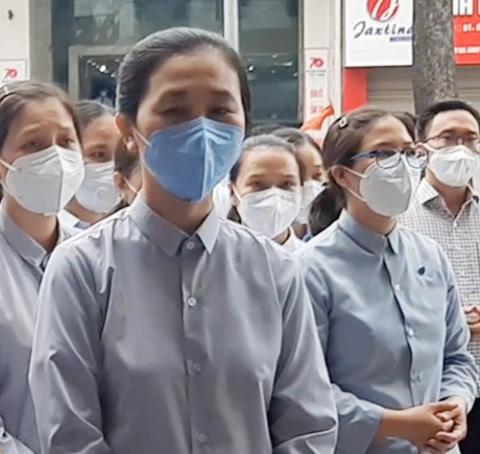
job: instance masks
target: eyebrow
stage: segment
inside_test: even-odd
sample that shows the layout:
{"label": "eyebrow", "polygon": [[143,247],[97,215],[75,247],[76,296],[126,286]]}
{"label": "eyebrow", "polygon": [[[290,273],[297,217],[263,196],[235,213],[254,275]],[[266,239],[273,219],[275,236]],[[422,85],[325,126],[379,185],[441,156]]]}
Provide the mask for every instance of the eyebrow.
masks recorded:
{"label": "eyebrow", "polygon": [[[38,125],[28,126],[22,129],[19,135],[21,137],[28,134],[33,133],[39,132],[44,130],[44,125]],[[76,132],[74,126],[68,126],[62,125],[64,126],[57,125],[61,131],[61,133],[69,133]]]}

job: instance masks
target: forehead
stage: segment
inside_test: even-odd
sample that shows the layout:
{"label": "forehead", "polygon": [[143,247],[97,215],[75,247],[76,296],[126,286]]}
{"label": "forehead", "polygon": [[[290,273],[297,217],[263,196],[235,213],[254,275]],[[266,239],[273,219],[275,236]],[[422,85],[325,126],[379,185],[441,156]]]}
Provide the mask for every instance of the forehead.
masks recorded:
{"label": "forehead", "polygon": [[97,118],[91,122],[84,130],[82,135],[85,140],[94,140],[97,138],[107,137],[116,136],[114,137],[120,136],[120,132],[116,125],[114,116],[109,114],[105,114]]}
{"label": "forehead", "polygon": [[35,127],[36,128],[45,128],[44,132],[54,127],[64,128],[65,129],[74,127],[73,118],[62,103],[62,102],[55,98],[48,98],[43,100],[33,101],[28,102],[23,108],[20,113],[15,119],[12,125],[12,130],[21,131]]}
{"label": "forehead", "polygon": [[175,56],[167,60],[152,76],[150,82],[150,88],[147,97],[158,98],[167,93],[173,91],[177,92],[186,91],[190,89],[209,89],[214,92],[226,91],[235,96],[240,96],[240,81],[238,75],[235,70],[226,60],[224,56],[219,50],[211,48],[200,48],[188,54]]}
{"label": "forehead", "polygon": [[433,119],[428,130],[428,136],[434,136],[440,134],[445,131],[450,130],[455,131],[461,131],[474,133],[478,133],[480,129],[477,121],[473,115],[469,112],[464,110],[451,110],[453,111],[442,112],[436,115]]}
{"label": "forehead", "polygon": [[276,172],[292,173],[292,168],[294,173],[297,171],[298,165],[294,155],[282,148],[272,147],[260,147],[252,151],[245,153],[241,167],[240,172],[245,177],[252,175],[266,174],[267,175]]}
{"label": "forehead", "polygon": [[400,145],[404,143],[412,142],[412,139],[403,123],[395,117],[387,116],[380,119],[374,123],[362,141],[362,151],[371,150],[380,145]]}

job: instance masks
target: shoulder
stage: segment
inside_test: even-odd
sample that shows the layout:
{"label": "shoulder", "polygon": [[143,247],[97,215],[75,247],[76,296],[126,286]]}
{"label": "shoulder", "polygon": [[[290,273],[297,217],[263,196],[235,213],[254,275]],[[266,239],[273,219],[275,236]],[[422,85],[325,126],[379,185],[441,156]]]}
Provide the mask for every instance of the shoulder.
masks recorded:
{"label": "shoulder", "polygon": [[221,218],[220,222],[219,241],[221,247],[235,255],[235,261],[234,266],[244,273],[252,273],[258,276],[263,274],[272,278],[279,284],[285,283],[299,275],[300,271],[297,258],[291,253],[287,251],[276,243],[263,235],[256,233],[242,225]]}
{"label": "shoulder", "polygon": [[416,255],[421,260],[430,262],[440,269],[445,269],[445,266],[449,266],[449,260],[446,253],[437,241],[426,235],[403,225],[399,225],[397,228],[401,239],[403,251],[407,258]]}

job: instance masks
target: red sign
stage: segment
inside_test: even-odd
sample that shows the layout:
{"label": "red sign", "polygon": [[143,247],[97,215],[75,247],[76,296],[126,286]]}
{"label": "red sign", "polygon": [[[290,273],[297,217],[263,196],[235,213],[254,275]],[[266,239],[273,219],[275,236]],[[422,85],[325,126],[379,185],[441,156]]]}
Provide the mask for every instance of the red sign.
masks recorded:
{"label": "red sign", "polygon": [[[480,3],[473,8],[473,3],[478,3],[472,1],[472,9],[467,11],[457,10],[454,7],[454,12],[462,14],[456,16],[454,24],[455,28],[455,51],[457,64],[462,65],[476,65],[480,64]],[[469,14],[464,14],[466,12]]]}
{"label": "red sign", "polygon": [[394,18],[398,12],[400,4],[400,0],[368,0],[367,4],[367,8],[371,18],[377,21],[382,22],[387,22]]}
{"label": "red sign", "polygon": [[310,59],[310,63],[309,68],[312,69],[321,69],[324,67],[325,63],[324,59],[323,59],[319,57],[313,57]]}

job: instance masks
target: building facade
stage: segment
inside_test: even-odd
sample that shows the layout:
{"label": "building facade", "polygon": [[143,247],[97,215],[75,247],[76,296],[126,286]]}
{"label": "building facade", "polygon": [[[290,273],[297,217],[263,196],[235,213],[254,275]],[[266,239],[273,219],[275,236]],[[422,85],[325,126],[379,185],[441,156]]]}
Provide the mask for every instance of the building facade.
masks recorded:
{"label": "building facade", "polygon": [[116,74],[123,56],[135,42],[154,31],[173,26],[196,26],[223,34],[242,54],[249,77],[253,94],[253,118],[258,123],[267,121],[289,124],[299,124],[317,113],[326,103],[339,104],[338,93],[335,93],[335,68],[340,68],[334,61],[335,2],[327,0],[77,0],[0,0],[0,82],[32,78],[55,82],[67,89],[75,99],[83,98],[98,99],[114,103]]}

